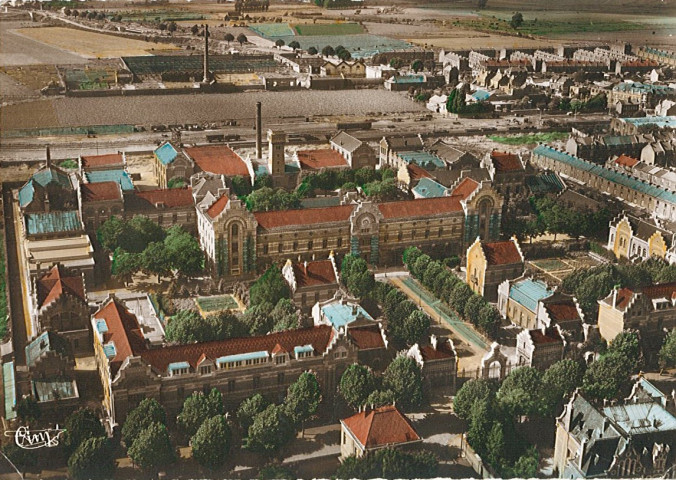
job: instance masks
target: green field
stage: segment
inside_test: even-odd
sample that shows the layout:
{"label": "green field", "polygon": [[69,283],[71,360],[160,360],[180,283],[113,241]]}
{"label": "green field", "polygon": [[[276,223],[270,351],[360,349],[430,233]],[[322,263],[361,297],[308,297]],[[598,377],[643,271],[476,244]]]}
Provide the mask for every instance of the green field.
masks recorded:
{"label": "green field", "polygon": [[364,27],[357,23],[335,23],[331,24],[302,24],[294,25],[294,28],[298,35],[305,36],[330,36],[341,35],[360,34],[365,33]]}
{"label": "green field", "polygon": [[121,12],[122,21],[141,22],[149,22],[156,21],[160,22],[173,21],[198,20],[205,18],[203,14],[188,12],[177,10],[138,10],[136,11]]}
{"label": "green field", "polygon": [[540,260],[530,262],[539,268],[544,270],[548,272],[555,271],[571,269],[569,265],[557,259],[546,259]]}
{"label": "green field", "polygon": [[510,136],[506,136],[492,135],[487,137],[494,142],[510,145],[524,145],[540,143],[546,143],[559,140],[563,140],[569,137],[569,132],[551,132],[549,133],[539,133]]}
{"label": "green field", "polygon": [[206,313],[217,312],[217,311],[238,309],[239,305],[232,295],[229,294],[223,295],[204,297],[198,297],[195,301],[201,310]]}

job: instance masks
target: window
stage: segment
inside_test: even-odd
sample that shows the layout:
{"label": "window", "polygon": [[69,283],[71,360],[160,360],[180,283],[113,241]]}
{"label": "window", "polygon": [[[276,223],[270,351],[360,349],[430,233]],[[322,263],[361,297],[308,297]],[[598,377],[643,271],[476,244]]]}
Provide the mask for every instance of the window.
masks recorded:
{"label": "window", "polygon": [[210,374],[212,371],[212,367],[211,365],[207,365],[205,366],[201,366],[200,369],[200,374],[206,375],[204,374]]}
{"label": "window", "polygon": [[260,376],[254,376],[253,379],[253,389],[258,389],[260,386]]}
{"label": "window", "polygon": [[275,363],[278,365],[285,364],[286,362],[286,356],[284,355],[277,355],[275,359]]}
{"label": "window", "polygon": [[337,240],[337,247],[342,247],[343,241],[342,237],[339,237]]}
{"label": "window", "polygon": [[307,243],[307,250],[312,250],[313,248],[313,240],[309,240]]}
{"label": "window", "polygon": [[284,243],[280,242],[278,244],[278,253],[282,253],[283,249],[283,244]]}
{"label": "window", "polygon": [[235,380],[232,380],[228,381],[228,392],[234,392],[235,390]]}
{"label": "window", "polygon": [[430,235],[430,231],[431,230],[427,229],[425,230],[425,234],[424,234],[426,239],[428,239]]}
{"label": "window", "polygon": [[328,247],[328,241],[325,237],[322,241],[322,248],[325,249]]}
{"label": "window", "polygon": [[403,237],[403,233],[401,231],[399,232],[398,233],[397,240],[400,241],[402,241]]}
{"label": "window", "polygon": [[442,237],[443,235],[443,227],[439,227],[438,234],[439,237]]}
{"label": "window", "polygon": [[298,250],[298,243],[299,242],[295,241],[293,243],[293,250],[294,252]]}
{"label": "window", "polygon": [[277,384],[280,385],[284,384],[285,376],[286,375],[282,372],[281,372],[277,374]]}
{"label": "window", "polygon": [[264,244],[263,247],[263,254],[268,254],[268,248],[269,248],[268,244]]}

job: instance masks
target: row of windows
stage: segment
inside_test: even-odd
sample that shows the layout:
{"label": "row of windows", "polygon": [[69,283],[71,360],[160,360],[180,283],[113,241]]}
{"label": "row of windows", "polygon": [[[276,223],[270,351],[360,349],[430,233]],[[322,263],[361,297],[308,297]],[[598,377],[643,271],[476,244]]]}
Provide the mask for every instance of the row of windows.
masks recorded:
{"label": "row of windows", "polygon": [[[319,241],[315,244],[315,240],[308,240],[304,245],[306,250],[313,250],[316,244],[318,247],[320,243]],[[322,239],[321,244],[321,249],[325,249],[329,248],[329,244],[328,239]],[[291,251],[298,251],[299,247],[299,241],[292,241]],[[268,243],[264,243],[263,246],[263,254],[265,255],[270,253],[270,247]],[[338,237],[335,243],[336,248],[341,248],[343,245],[343,238]],[[277,245],[277,253],[283,253],[284,247],[284,243],[280,241]]]}
{"label": "row of windows", "polygon": [[[216,369],[228,370],[245,366],[251,366],[263,364],[270,362],[268,358],[253,358],[255,359],[240,360],[238,361],[222,363],[216,366]],[[199,367],[199,373],[203,375],[212,373],[213,369],[212,365],[204,365]],[[183,375],[189,373],[189,368],[181,368],[172,371],[171,376]],[[287,359],[286,355],[277,355],[275,358],[275,364],[280,365],[285,364]],[[313,357],[315,352],[299,352],[296,357],[297,359]]]}

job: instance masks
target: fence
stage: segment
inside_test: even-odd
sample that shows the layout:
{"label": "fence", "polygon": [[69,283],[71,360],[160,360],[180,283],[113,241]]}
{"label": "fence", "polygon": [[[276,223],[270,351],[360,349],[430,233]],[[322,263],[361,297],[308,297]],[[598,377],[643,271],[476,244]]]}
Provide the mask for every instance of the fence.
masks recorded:
{"label": "fence", "polygon": [[464,457],[470,465],[473,470],[482,478],[488,479],[489,478],[496,478],[483,461],[481,457],[476,453],[468,443],[465,434],[463,434],[462,439],[462,446],[461,450]]}

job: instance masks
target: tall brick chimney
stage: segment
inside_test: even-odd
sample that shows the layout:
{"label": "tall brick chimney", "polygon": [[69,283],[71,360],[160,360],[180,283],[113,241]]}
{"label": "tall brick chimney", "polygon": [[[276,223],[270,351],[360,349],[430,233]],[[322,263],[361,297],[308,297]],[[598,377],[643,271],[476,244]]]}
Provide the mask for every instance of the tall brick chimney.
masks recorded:
{"label": "tall brick chimney", "polygon": [[257,102],[256,105],[256,154],[258,159],[262,159],[262,106],[261,102]]}
{"label": "tall brick chimney", "polygon": [[204,26],[204,56],[203,65],[204,69],[203,76],[203,83],[209,83],[209,69],[208,46],[208,41],[209,33],[207,23]]}

